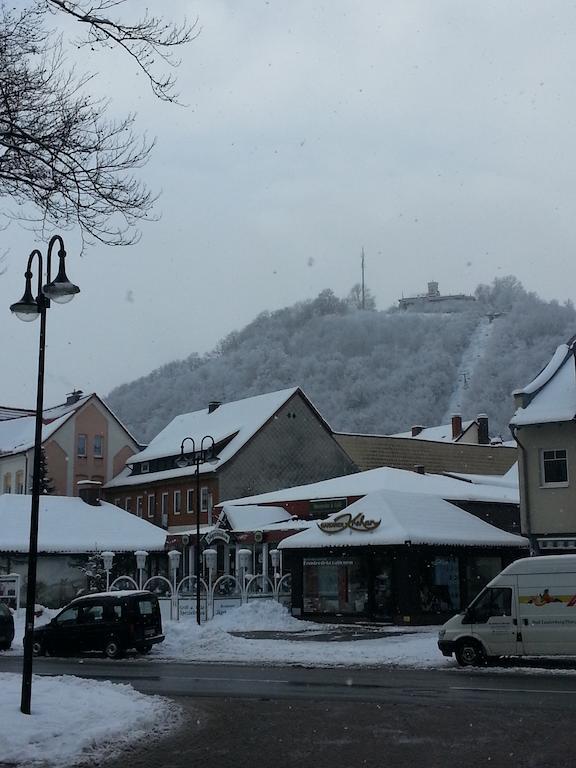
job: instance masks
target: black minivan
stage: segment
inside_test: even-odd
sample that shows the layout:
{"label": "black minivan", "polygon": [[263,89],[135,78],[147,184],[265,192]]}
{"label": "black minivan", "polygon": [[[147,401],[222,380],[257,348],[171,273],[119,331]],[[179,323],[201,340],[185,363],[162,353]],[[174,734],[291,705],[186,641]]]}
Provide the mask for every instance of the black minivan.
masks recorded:
{"label": "black minivan", "polygon": [[148,653],[154,644],[164,641],[159,603],[156,596],[146,591],[118,591],[87,595],[75,599],[47,624],[34,630],[33,651],[34,655],[71,655],[94,651],[102,652],[110,659],[121,657],[126,650],[134,649],[140,653]]}

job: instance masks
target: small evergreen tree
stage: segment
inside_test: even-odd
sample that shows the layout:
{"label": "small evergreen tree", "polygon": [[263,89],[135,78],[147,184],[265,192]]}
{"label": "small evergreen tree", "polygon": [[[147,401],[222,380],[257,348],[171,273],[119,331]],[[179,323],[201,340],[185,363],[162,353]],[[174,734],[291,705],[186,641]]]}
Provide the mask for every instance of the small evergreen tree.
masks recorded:
{"label": "small evergreen tree", "polygon": [[53,480],[48,473],[47,461],[44,449],[41,449],[40,464],[40,494],[49,495],[55,495],[55,488]]}

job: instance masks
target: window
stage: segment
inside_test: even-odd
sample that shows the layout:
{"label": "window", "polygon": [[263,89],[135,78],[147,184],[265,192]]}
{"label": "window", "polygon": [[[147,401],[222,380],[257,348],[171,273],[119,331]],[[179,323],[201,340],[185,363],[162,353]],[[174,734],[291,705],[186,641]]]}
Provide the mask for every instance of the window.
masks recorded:
{"label": "window", "polygon": [[142,616],[152,616],[154,613],[154,605],[152,601],[148,599],[142,599],[137,602],[137,604],[139,611]]}
{"label": "window", "polygon": [[181,512],[181,492],[180,490],[176,490],[175,492],[174,490],[174,508],[173,510],[175,515],[179,515]]}
{"label": "window", "polygon": [[136,513],[138,517],[142,517],[143,511],[143,499],[142,495],[137,497],[136,506]]}
{"label": "window", "polygon": [[78,434],[77,441],[77,456],[82,458],[87,456],[87,434]]}
{"label": "window", "polygon": [[555,450],[543,450],[541,453],[541,459],[542,485],[568,485],[567,451],[564,449],[557,449]]}
{"label": "window", "polygon": [[104,439],[102,435],[94,435],[93,444],[93,454],[95,458],[103,458],[103,445]]}
{"label": "window", "polygon": [[131,512],[131,506],[132,508],[131,501],[131,497],[127,497],[125,501],[125,509],[127,512]]}
{"label": "window", "polygon": [[194,493],[193,489],[188,489],[187,494],[187,512],[189,513],[193,513],[194,511]]}
{"label": "window", "polygon": [[5,475],[4,473],[3,486],[3,492],[6,493],[11,493],[12,491],[12,477],[11,473],[6,473]]}
{"label": "window", "polygon": [[148,473],[149,471],[149,462],[142,462],[141,465],[141,473]]}
{"label": "window", "polygon": [[163,516],[167,515],[168,513],[168,504],[169,494],[167,493],[162,493],[161,502],[161,511]]}
{"label": "window", "polygon": [[209,508],[209,498],[210,496],[208,487],[201,487],[201,512],[208,512]]}
{"label": "window", "polygon": [[120,507],[121,503],[121,499],[120,498],[116,498],[115,500],[114,498],[114,505]]}
{"label": "window", "polygon": [[24,494],[25,490],[24,489],[24,472],[21,470],[16,473],[16,494]]}
{"label": "window", "polygon": [[481,593],[478,597],[471,605],[468,610],[470,617],[474,623],[486,623],[490,617],[505,616],[511,616],[512,612],[512,588],[488,588]]}
{"label": "window", "polygon": [[155,496],[153,495],[149,495],[148,498],[147,502],[148,510],[148,516],[149,518],[153,518],[155,514]]}
{"label": "window", "polygon": [[104,612],[104,608],[102,604],[93,604],[91,605],[87,605],[82,608],[82,612],[81,616],[80,623],[94,623],[103,621]]}
{"label": "window", "polygon": [[69,625],[76,624],[78,619],[79,609],[78,607],[72,607],[65,610],[58,616],[56,621],[60,625]]}

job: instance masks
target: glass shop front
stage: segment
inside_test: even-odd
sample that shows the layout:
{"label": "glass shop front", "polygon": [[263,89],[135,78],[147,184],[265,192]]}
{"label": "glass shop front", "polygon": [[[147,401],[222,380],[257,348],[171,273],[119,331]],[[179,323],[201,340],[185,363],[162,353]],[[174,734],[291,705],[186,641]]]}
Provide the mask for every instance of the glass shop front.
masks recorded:
{"label": "glass shop front", "polygon": [[368,547],[337,550],[284,550],[286,568],[292,573],[292,605],[294,615],[317,617],[367,618],[401,623],[426,622],[435,623],[463,609],[482,588],[510,562],[525,553],[517,550],[481,550],[474,548],[398,547]]}

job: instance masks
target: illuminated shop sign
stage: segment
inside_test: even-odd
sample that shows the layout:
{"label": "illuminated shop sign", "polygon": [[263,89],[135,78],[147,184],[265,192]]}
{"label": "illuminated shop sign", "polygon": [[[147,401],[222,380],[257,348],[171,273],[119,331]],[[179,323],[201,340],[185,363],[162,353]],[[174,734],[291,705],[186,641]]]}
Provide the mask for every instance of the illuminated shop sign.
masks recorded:
{"label": "illuminated shop sign", "polygon": [[350,512],[345,512],[330,520],[318,522],[318,527],[324,532],[330,534],[338,533],[347,529],[351,531],[367,532],[371,532],[380,526],[382,520],[366,519],[363,513],[360,512],[353,516]]}

